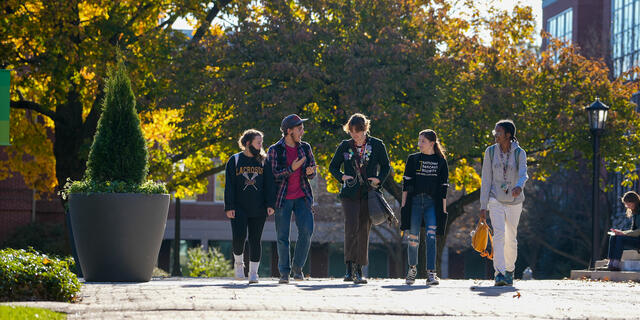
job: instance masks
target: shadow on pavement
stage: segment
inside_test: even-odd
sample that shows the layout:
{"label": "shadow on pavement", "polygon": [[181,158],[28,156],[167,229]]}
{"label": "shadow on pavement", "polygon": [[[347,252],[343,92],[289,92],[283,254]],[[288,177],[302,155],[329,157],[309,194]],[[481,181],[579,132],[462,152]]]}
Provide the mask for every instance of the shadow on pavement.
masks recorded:
{"label": "shadow on pavement", "polygon": [[431,286],[427,285],[408,285],[404,284],[406,285],[395,285],[381,286],[381,288],[393,290],[391,291],[406,291],[423,290],[431,288]]}
{"label": "shadow on pavement", "polygon": [[312,290],[333,289],[341,289],[358,287],[361,285],[357,285],[349,283],[345,283],[343,284],[337,284],[317,285],[315,284],[313,285],[295,284],[295,286],[303,290]]}
{"label": "shadow on pavement", "polygon": [[516,292],[519,290],[517,288],[510,286],[471,286],[470,289],[472,291],[478,292],[478,295],[483,296],[499,296],[506,293],[511,293]]}
{"label": "shadow on pavement", "polygon": [[182,285],[181,287],[185,288],[189,288],[212,287],[221,287],[227,289],[240,289],[252,287],[273,287],[280,286],[277,284],[255,284],[241,283],[233,284],[229,283],[231,284],[194,284]]}

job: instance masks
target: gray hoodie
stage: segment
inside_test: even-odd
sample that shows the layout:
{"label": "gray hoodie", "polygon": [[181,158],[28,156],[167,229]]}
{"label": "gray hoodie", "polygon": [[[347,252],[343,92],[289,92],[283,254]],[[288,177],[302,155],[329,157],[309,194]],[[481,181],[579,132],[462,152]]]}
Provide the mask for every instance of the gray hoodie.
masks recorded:
{"label": "gray hoodie", "polygon": [[[494,145],[493,159],[490,159],[489,147],[485,150],[482,171],[481,193],[480,197],[481,209],[486,210],[490,198],[494,198],[501,203],[509,205],[521,204],[524,200],[524,190],[516,199],[512,195],[512,190],[516,187],[520,187],[523,191],[526,181],[528,180],[526,159],[526,155],[525,151],[521,149],[515,140],[511,145],[507,166],[506,179],[503,171],[504,163],[507,157],[501,155],[501,151],[499,145]],[[519,155],[519,159],[515,159],[515,149],[520,148]],[[504,193],[504,188],[508,188],[508,192]],[[515,161],[519,162],[518,169]]]}

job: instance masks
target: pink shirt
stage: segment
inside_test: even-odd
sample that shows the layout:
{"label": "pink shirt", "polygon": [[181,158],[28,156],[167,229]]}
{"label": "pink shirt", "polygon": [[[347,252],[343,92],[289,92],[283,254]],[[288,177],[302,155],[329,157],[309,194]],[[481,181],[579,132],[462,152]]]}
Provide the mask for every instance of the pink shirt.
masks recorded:
{"label": "pink shirt", "polygon": [[[302,190],[301,185],[301,176],[302,166],[296,170],[288,177],[287,192],[285,199],[289,200],[301,198],[305,196]],[[286,150],[287,161],[287,165],[290,166],[298,157],[297,147],[290,147],[285,144]]]}

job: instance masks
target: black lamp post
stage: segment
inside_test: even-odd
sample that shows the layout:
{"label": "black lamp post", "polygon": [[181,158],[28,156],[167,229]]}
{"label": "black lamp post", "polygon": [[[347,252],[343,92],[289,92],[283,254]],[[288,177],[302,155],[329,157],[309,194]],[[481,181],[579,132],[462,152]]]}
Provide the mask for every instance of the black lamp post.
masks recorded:
{"label": "black lamp post", "polygon": [[599,139],[604,130],[609,107],[604,104],[597,97],[596,100],[589,106],[585,108],[588,114],[590,128],[593,138],[593,174],[592,197],[592,252],[590,266],[595,268],[595,262],[598,258],[600,250],[599,245],[600,232],[598,227],[599,217],[598,207],[599,205],[599,169],[601,156],[600,153]]}

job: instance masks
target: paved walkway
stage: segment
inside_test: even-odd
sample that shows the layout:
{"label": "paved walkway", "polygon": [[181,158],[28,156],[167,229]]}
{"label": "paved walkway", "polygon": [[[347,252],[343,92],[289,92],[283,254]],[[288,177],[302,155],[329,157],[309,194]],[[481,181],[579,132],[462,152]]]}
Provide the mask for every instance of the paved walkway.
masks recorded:
{"label": "paved walkway", "polygon": [[226,279],[168,278],[153,280],[147,283],[120,284],[116,283],[88,283],[83,286],[81,302],[73,304],[50,302],[15,302],[10,304],[42,307],[69,314],[69,319],[330,319],[402,319],[427,316],[465,318],[478,317],[511,319],[515,318],[574,319],[594,318],[625,319],[640,318],[640,283],[620,283],[572,280],[546,280],[516,281],[515,287],[492,287],[493,282],[485,280],[442,280],[440,285],[429,287],[421,284],[423,280],[412,286],[406,286],[402,279],[373,279],[366,285],[355,285],[343,282],[339,279],[313,279],[279,286],[276,279],[261,279],[260,284],[248,285],[244,282]]}

